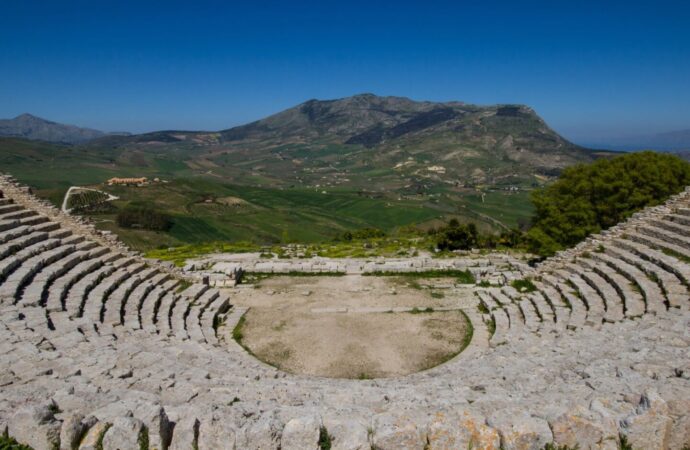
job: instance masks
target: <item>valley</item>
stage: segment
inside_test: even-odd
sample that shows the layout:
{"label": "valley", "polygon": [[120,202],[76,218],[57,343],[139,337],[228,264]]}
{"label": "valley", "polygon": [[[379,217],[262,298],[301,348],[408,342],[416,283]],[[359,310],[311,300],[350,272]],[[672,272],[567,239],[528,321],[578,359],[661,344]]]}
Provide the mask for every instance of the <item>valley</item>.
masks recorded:
{"label": "valley", "polygon": [[[530,191],[551,181],[564,167],[611,155],[581,148],[560,137],[529,107],[517,105],[479,106],[458,102],[438,103],[413,101],[407,98],[365,94],[328,101],[312,100],[250,124],[216,132],[162,131],[138,135],[101,135],[87,141],[69,143],[17,138],[30,135],[27,130],[14,130],[14,137],[0,137],[0,167],[34,188],[37,194],[59,206],[70,186],[79,186],[102,190],[119,198],[109,210],[87,211],[101,229],[116,232],[129,246],[144,251],[167,247],[214,242],[252,242],[255,246],[297,242],[311,243],[329,241],[343,232],[373,227],[391,234],[405,226],[433,227],[454,218],[462,223],[475,222],[482,232],[495,233],[528,225],[531,216]],[[117,226],[117,212],[130,206],[150,208],[170,217],[170,229],[155,231]],[[162,181],[142,187],[104,185],[110,177],[145,177]],[[50,131],[51,121],[38,128]]]}

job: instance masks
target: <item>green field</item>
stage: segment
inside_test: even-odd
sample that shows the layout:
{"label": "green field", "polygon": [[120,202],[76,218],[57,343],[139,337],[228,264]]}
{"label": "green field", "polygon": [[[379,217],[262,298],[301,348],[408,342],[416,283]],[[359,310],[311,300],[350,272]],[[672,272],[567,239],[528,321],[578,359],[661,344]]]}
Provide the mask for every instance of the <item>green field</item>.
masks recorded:
{"label": "green field", "polygon": [[[361,148],[327,144],[319,146],[288,144],[274,148],[272,153],[288,159],[276,159],[276,169],[271,176],[260,168],[268,161],[253,161],[250,154],[227,151],[219,152],[208,158],[199,157],[199,148],[188,144],[133,146],[68,146],[6,138],[0,140],[0,171],[11,173],[22,182],[33,187],[36,194],[60,205],[69,186],[89,186],[119,197],[111,211],[89,213],[99,228],[115,232],[132,248],[143,251],[174,246],[248,242],[258,246],[292,243],[327,244],[344,232],[376,227],[393,236],[397,228],[406,226],[437,227],[454,217],[463,222],[475,222],[483,233],[494,232],[523,223],[529,219],[531,208],[526,191],[513,192],[486,190],[484,201],[475,189],[456,189],[446,184],[427,180],[423,193],[408,185],[395,170],[367,164],[363,159],[350,160],[350,169],[334,174],[335,168],[348,158],[359,158]],[[167,231],[152,231],[120,228],[116,221],[118,211],[131,205],[152,208],[170,216],[172,225]],[[313,162],[313,168],[300,174],[311,182],[288,184],[290,159],[297,157]],[[312,249],[315,254],[346,255],[369,255],[371,249],[339,245],[335,247],[326,245]],[[103,182],[112,177],[142,177],[162,179],[145,187],[106,186]],[[385,242],[375,251],[395,254],[397,243]],[[353,180],[339,186],[335,181],[344,178]],[[319,184],[322,178],[330,179],[328,186]],[[277,182],[276,173],[283,173]],[[382,182],[388,189],[379,188]]]}

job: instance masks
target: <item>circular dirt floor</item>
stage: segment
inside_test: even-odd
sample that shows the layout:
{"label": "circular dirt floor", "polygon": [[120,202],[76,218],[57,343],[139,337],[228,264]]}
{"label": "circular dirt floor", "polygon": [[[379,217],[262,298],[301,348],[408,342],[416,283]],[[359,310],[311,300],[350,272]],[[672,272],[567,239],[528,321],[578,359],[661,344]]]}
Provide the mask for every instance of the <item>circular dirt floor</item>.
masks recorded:
{"label": "circular dirt floor", "polygon": [[[254,288],[246,287],[237,289],[233,294],[236,305],[249,307],[242,326],[242,345],[260,359],[288,372],[339,378],[374,378],[404,375],[433,367],[451,358],[463,349],[467,339],[468,326],[466,317],[459,310],[426,312],[425,308],[461,307],[472,293],[470,289],[451,292],[448,288],[453,279],[416,280],[394,277],[352,276],[337,277],[326,276],[310,277],[275,277],[263,280]],[[420,311],[406,312],[390,312],[391,308],[417,307]]]}

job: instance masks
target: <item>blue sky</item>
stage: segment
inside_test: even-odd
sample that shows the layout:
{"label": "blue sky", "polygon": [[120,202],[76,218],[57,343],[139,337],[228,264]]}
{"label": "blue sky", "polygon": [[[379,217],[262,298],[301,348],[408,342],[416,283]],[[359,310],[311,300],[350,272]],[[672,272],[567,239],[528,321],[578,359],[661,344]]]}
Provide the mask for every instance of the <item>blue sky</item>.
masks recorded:
{"label": "blue sky", "polygon": [[479,104],[524,103],[534,107],[557,131],[579,143],[592,144],[629,136],[690,128],[690,1],[490,1],[417,2],[397,1],[231,2],[125,1],[25,1],[4,3],[0,17],[0,117],[13,117],[25,111],[57,121],[112,131],[140,132],[161,129],[222,129],[254,120],[312,98],[329,99],[365,92],[437,101],[456,100]]}

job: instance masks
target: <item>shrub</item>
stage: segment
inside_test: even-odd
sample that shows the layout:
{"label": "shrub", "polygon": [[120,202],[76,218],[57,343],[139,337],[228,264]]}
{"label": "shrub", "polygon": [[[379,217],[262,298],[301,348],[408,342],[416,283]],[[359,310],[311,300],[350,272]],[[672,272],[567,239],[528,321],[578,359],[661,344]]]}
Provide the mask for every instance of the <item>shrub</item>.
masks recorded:
{"label": "shrub", "polygon": [[117,223],[120,227],[127,228],[141,228],[154,231],[168,231],[173,224],[169,216],[152,208],[140,206],[130,206],[118,212],[117,217]]}
{"label": "shrub", "polygon": [[453,218],[445,229],[441,230],[437,238],[436,246],[440,251],[449,250],[468,250],[478,245],[478,232],[475,224],[473,223],[461,225]]}
{"label": "shrub", "polygon": [[561,249],[573,246],[589,235],[610,227],[626,219],[634,212],[645,207],[662,203],[671,195],[681,192],[690,182],[690,164],[673,155],[650,152],[637,152],[610,159],[601,159],[591,164],[574,166],[566,169],[556,182],[532,193],[532,201],[535,207],[532,229],[528,233],[528,243],[531,251],[544,256],[552,254]]}
{"label": "shrub", "polygon": [[533,292],[537,290],[536,286],[533,283],[530,279],[526,278],[524,279],[516,279],[511,282],[511,286],[520,292],[525,293]]}

